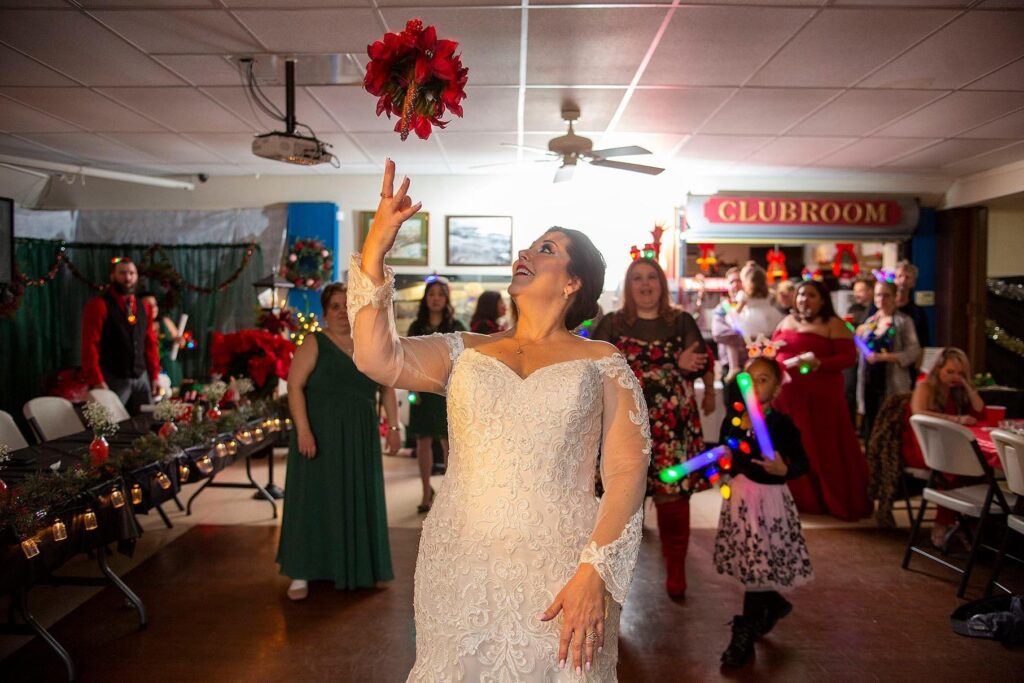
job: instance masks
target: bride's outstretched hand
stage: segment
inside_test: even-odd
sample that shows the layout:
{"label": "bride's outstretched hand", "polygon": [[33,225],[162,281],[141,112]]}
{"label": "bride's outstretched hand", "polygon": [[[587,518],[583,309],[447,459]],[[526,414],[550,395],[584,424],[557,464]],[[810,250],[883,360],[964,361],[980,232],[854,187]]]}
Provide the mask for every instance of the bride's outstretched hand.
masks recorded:
{"label": "bride's outstretched hand", "polygon": [[367,275],[376,280],[384,279],[383,261],[386,254],[393,246],[402,223],[420,210],[422,203],[418,202],[414,204],[408,194],[410,183],[408,177],[404,178],[397,191],[394,189],[395,163],[388,158],[385,165],[380,201],[362,248],[363,259],[362,266]]}
{"label": "bride's outstretched hand", "polygon": [[559,646],[558,663],[559,669],[564,669],[571,651],[571,665],[578,672],[591,669],[594,652],[603,650],[604,640],[605,603],[606,590],[604,581],[591,564],[582,563],[576,573],[557,595],[551,605],[538,618],[542,621],[548,621],[555,618],[560,611],[564,613]]}

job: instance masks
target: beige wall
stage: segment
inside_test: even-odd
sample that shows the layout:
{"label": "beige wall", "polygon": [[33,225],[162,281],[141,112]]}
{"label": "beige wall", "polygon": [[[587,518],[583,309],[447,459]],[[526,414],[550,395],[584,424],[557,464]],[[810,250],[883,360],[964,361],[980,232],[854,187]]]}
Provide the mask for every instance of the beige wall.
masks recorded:
{"label": "beige wall", "polygon": [[1024,275],[1024,210],[989,209],[988,216],[987,277],[1000,277]]}

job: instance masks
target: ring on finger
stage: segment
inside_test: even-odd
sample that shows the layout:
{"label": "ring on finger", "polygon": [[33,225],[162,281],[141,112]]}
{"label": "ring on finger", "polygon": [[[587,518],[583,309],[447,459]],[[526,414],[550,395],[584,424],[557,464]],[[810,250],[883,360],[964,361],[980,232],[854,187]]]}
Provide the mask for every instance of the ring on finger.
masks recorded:
{"label": "ring on finger", "polygon": [[588,642],[593,642],[597,640],[597,631],[590,631],[586,633],[585,640]]}
{"label": "ring on finger", "polygon": [[380,195],[383,198],[391,198],[394,196],[392,195],[386,194],[383,192],[381,192]]}

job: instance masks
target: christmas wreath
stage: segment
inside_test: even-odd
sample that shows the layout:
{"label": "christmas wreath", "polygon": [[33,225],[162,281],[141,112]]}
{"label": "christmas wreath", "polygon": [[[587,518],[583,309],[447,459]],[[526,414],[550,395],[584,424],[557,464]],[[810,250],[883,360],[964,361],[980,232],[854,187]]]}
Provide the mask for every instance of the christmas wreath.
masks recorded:
{"label": "christmas wreath", "polygon": [[286,258],[285,264],[281,269],[281,276],[294,283],[297,288],[317,290],[326,282],[330,282],[333,272],[332,252],[327,249],[322,241],[317,239],[299,239],[293,243]]}
{"label": "christmas wreath", "polygon": [[399,115],[394,131],[400,133],[404,142],[412,129],[420,139],[428,139],[434,125],[444,129],[448,122],[440,120],[447,110],[459,117],[464,116],[460,101],[466,97],[464,90],[469,69],[462,66],[461,55],[456,55],[457,42],[437,38],[435,26],[424,26],[420,19],[408,20],[405,30],[399,34],[388,32],[382,39],[368,46],[369,60],[363,86],[371,94],[378,97],[376,114]]}

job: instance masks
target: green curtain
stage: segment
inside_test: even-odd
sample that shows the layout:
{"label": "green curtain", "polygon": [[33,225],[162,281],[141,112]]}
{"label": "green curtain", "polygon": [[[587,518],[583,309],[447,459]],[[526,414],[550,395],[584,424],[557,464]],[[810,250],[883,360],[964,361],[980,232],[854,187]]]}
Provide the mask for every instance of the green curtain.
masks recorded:
{"label": "green curtain", "polygon": [[[12,318],[0,318],[0,408],[12,414],[21,423],[22,406],[29,399],[42,394],[45,379],[61,368],[80,366],[81,315],[86,300],[99,293],[62,266],[53,281],[41,287],[27,287],[21,305]],[[195,336],[197,347],[193,350],[182,350],[178,356],[185,376],[202,379],[207,376],[210,340],[213,331],[228,332],[254,326],[258,304],[253,283],[264,275],[262,253],[257,245],[250,261],[235,280],[222,291],[204,294],[183,289],[180,305],[176,310],[160,311],[176,321],[182,312],[189,314],[188,328]],[[187,282],[203,287],[212,287],[226,281],[242,264],[248,245],[201,244],[164,246],[168,260]],[[110,259],[116,256],[127,256],[140,263],[150,245],[123,245],[67,243],[67,258],[84,278],[95,284],[107,283]],[[19,270],[31,278],[43,277],[53,263],[60,241],[19,238],[15,240],[15,252]],[[140,288],[152,289],[159,295],[158,285],[142,279]]]}

